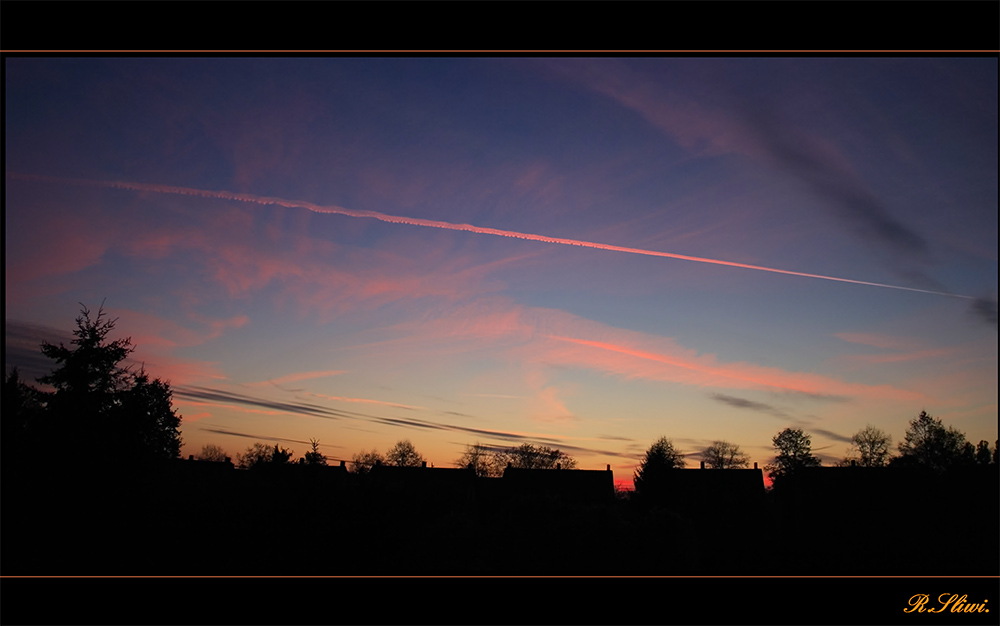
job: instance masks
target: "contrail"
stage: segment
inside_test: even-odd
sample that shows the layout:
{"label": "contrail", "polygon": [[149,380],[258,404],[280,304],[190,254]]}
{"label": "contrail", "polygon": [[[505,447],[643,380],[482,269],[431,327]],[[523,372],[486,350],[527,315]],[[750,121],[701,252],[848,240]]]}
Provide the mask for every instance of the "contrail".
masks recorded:
{"label": "contrail", "polygon": [[137,191],[197,196],[207,198],[242,201],[265,205],[276,205],[292,208],[303,208],[317,213],[336,214],[359,218],[369,218],[391,223],[419,226],[522,239],[547,243],[576,246],[657,257],[662,257],[796,276],[952,297],[975,300],[972,296],[822,275],[701,257],[555,237],[425,219],[390,215],[374,211],[354,210],[332,205],[322,206],[304,201],[295,201],[249,194],[130,182],[99,181],[80,179],[68,179],[6,172],[8,178],[30,182],[41,182],[122,189]]}

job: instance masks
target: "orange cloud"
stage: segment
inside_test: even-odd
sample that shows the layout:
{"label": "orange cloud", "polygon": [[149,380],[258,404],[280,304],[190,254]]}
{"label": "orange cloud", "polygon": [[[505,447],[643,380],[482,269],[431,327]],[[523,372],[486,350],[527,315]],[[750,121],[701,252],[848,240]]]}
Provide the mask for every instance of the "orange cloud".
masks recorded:
{"label": "orange cloud", "polygon": [[211,412],[205,411],[194,413],[186,413],[179,408],[186,405],[198,404],[196,403],[191,403],[180,400],[174,400],[172,404],[178,409],[178,413],[182,419],[181,427],[206,418],[210,418],[213,416]]}
{"label": "orange cloud", "polygon": [[309,393],[309,395],[325,399],[343,402],[362,403],[366,403],[409,409],[425,409],[425,407],[416,406],[396,403],[385,401],[369,399],[333,396],[316,393]]}

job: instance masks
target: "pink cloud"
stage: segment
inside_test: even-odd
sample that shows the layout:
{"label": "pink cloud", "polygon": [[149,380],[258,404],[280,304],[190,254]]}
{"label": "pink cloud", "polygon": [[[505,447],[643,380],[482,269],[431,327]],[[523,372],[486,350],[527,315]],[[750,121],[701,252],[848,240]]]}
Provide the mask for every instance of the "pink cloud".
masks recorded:
{"label": "pink cloud", "polygon": [[5,282],[26,285],[45,278],[70,274],[98,265],[117,238],[117,229],[110,224],[105,224],[98,213],[95,220],[85,220],[60,207],[47,207],[36,210],[46,219],[39,219],[22,226],[22,231],[5,251]]}
{"label": "pink cloud", "polygon": [[[486,274],[514,260],[500,259],[485,263],[473,258],[474,248],[465,255],[456,255],[431,247],[390,251],[344,247],[300,233],[282,231],[270,225],[255,229],[251,212],[236,209],[205,215],[195,213],[184,227],[162,222],[154,227],[127,219],[109,220],[107,224],[54,220],[52,230],[43,240],[45,245],[31,247],[26,255],[7,265],[8,295],[36,293],[30,286],[42,277],[67,274],[98,264],[112,248],[134,258],[158,260],[179,253],[207,270],[208,276],[231,296],[242,296],[277,286],[284,302],[294,302],[302,314],[317,314],[324,319],[351,309],[371,310],[392,302],[428,297],[455,299],[503,286],[483,280]],[[191,345],[191,341],[178,336],[179,331],[162,328],[141,338],[156,345]],[[247,318],[209,322],[219,331],[247,323]]]}
{"label": "pink cloud", "polygon": [[[996,356],[974,359],[957,363],[953,362],[942,368],[937,368],[933,371],[916,377],[913,382],[914,387],[922,390],[936,406],[957,407],[964,407],[980,405],[985,397],[996,398],[997,381]],[[938,410],[928,405],[928,411],[937,414]],[[993,417],[995,429],[995,411]],[[987,415],[991,412],[986,410]]]}
{"label": "pink cloud", "polygon": [[138,346],[129,360],[136,366],[141,364],[152,377],[161,379],[168,382],[174,386],[181,385],[202,384],[209,380],[215,382],[228,379],[217,367],[218,363],[180,359],[163,354],[153,353]]}
{"label": "pink cloud", "polygon": [[[93,186],[101,186],[169,194],[179,194],[246,202],[263,205],[305,209],[317,213],[341,215],[358,218],[367,218],[394,224],[401,224],[453,231],[459,231],[547,243],[674,259],[802,277],[965,298],[972,297],[923,289],[829,276],[711,258],[586,241],[427,219],[385,214],[376,211],[348,209],[332,205],[322,206],[309,202],[228,192],[127,182],[81,181],[19,175],[15,177],[40,182],[55,182]],[[239,259],[229,259],[229,268],[224,263],[215,266],[216,279],[226,283],[231,293],[265,286],[275,277],[293,277],[303,275],[302,263],[272,257],[247,264],[247,250],[233,246],[220,251],[223,257],[238,254]],[[422,291],[435,295],[441,295],[437,288],[440,283],[423,280],[421,284]],[[227,275],[224,269],[239,269]],[[247,267],[254,268],[256,272],[245,272]],[[248,278],[256,278],[256,282],[247,282]],[[326,274],[333,273],[327,266]]]}
{"label": "pink cloud", "polygon": [[537,399],[536,406],[531,415],[532,419],[543,422],[558,424],[570,424],[576,421],[575,417],[560,397],[562,391],[558,388],[554,386],[546,386],[537,391]]}
{"label": "pink cloud", "polygon": [[318,244],[307,237],[288,235],[274,250],[239,242],[217,243],[202,252],[210,275],[232,296],[246,296],[267,288],[277,289],[282,306],[292,304],[300,316],[315,316],[322,322],[348,311],[371,310],[390,304],[429,297],[453,301],[502,288],[502,284],[485,279],[489,273],[520,258],[504,259],[484,263],[467,255],[446,255],[441,251],[425,246],[421,249],[400,251],[339,248],[325,242]]}
{"label": "pink cloud", "polygon": [[239,328],[249,323],[249,316],[239,315],[224,319],[218,319],[192,313],[188,317],[203,328],[194,329],[181,325],[177,322],[154,315],[129,309],[109,308],[109,315],[113,318],[118,318],[117,331],[122,332],[127,330],[135,345],[159,350],[200,345],[224,334],[227,329]]}
{"label": "pink cloud", "polygon": [[[923,394],[886,385],[870,385],[843,381],[832,377],[740,362],[722,363],[713,355],[682,347],[674,339],[611,327],[558,310],[520,306],[504,298],[485,298],[454,308],[437,319],[405,324],[397,328],[408,337],[365,347],[368,351],[380,347],[391,359],[426,358],[428,351],[436,355],[456,354],[489,346],[501,349],[500,354],[525,366],[528,386],[537,391],[547,387],[543,373],[553,366],[587,369],[629,379],[638,379],[712,388],[770,390],[903,401],[918,401],[925,398]],[[550,394],[549,400],[554,401],[559,396]],[[413,350],[400,351],[408,344]]]}
{"label": "pink cloud", "polygon": [[129,237],[120,243],[125,253],[134,256],[155,259],[163,259],[176,250],[195,247],[204,247],[203,234],[196,231],[184,229],[170,230],[157,229],[153,231],[137,228],[130,230]]}
{"label": "pink cloud", "polygon": [[935,348],[926,348],[923,341],[911,338],[871,333],[837,333],[836,337],[849,342],[895,352],[887,354],[864,354],[846,355],[838,357],[834,361],[850,365],[876,365],[890,363],[898,363],[929,360],[955,356],[968,349],[959,347]]}
{"label": "pink cloud", "polygon": [[[663,80],[649,76],[626,61],[611,59],[566,60],[554,59],[543,64],[554,74],[597,92],[638,113],[649,123],[662,131],[684,147],[706,156],[725,154],[738,154],[757,160],[773,160],[775,156],[762,140],[761,132],[774,132],[774,128],[761,130],[762,119],[752,122],[750,117],[741,111],[752,112],[753,102],[734,103],[729,94],[714,93],[706,97],[691,96],[691,90],[673,90]],[[828,140],[818,136],[797,131],[796,137],[810,153],[821,156],[823,161],[848,176],[856,176],[855,170],[845,153]],[[720,99],[726,103],[724,107],[703,104]],[[755,113],[762,114],[768,108],[760,107]]]}
{"label": "pink cloud", "polygon": [[553,336],[552,339],[578,348],[550,352],[566,364],[576,363],[628,378],[639,378],[707,387],[735,389],[767,389],[823,395],[854,396],[905,401],[920,400],[923,394],[883,385],[877,386],[849,383],[819,375],[793,372],[746,363],[719,363],[713,355],[699,355],[693,351],[678,347],[668,352],[654,352],[634,347],[628,343],[623,344]]}
{"label": "pink cloud", "polygon": [[226,319],[213,319],[201,316],[200,328],[192,329],[158,316],[137,311],[110,307],[106,309],[110,319],[117,319],[114,338],[129,337],[135,349],[127,361],[134,367],[142,366],[152,376],[169,382],[173,385],[191,384],[223,380],[227,378],[218,368],[218,363],[180,358],[171,354],[176,348],[200,345],[219,336],[227,329],[244,325],[248,320],[245,315]]}
{"label": "pink cloud", "polygon": [[546,61],[545,66],[557,75],[609,97],[625,107],[637,112],[651,124],[668,134],[684,147],[699,150],[705,155],[722,154],[735,152],[760,157],[761,153],[753,142],[748,140],[742,124],[724,112],[697,104],[694,100],[683,99],[623,61],[611,59],[565,60]]}

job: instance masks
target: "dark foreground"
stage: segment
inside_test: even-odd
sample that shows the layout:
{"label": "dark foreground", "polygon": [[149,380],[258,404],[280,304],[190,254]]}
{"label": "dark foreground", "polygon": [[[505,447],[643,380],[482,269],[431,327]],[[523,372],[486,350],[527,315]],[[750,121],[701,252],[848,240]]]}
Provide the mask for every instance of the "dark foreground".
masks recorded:
{"label": "dark foreground", "polygon": [[501,490],[477,478],[459,489],[445,492],[367,481],[353,475],[297,471],[284,474],[240,471],[182,472],[151,468],[92,467],[73,472],[6,473],[3,486],[2,575],[505,575],[781,575],[994,576],[1000,573],[997,468],[962,474],[907,476],[880,474],[817,474],[753,500],[708,493],[653,499],[624,494],[593,498]]}

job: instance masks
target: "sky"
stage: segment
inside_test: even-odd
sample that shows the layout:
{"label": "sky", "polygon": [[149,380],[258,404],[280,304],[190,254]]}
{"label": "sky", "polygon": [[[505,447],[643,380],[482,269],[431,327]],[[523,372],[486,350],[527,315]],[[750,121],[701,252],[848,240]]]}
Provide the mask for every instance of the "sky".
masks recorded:
{"label": "sky", "polygon": [[5,58],[5,363],[33,379],[52,367],[37,350],[41,341],[68,341],[81,305],[117,317],[116,336],[132,338],[134,363],[171,384],[187,457],[214,443],[234,456],[257,441],[282,445],[301,457],[315,438],[332,463],[408,438],[435,467],[452,467],[467,445],[545,445],[569,453],[582,469],[613,469],[616,481],[627,485],[644,452],[661,436],[670,438],[692,468],[713,440],[736,442],[761,467],[773,458],[772,438],[786,427],[804,429],[825,466],[845,457],[851,435],[871,423],[901,442],[909,421],[925,410],[977,441],[997,441],[998,60],[984,58],[24,58]]}

